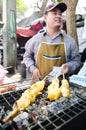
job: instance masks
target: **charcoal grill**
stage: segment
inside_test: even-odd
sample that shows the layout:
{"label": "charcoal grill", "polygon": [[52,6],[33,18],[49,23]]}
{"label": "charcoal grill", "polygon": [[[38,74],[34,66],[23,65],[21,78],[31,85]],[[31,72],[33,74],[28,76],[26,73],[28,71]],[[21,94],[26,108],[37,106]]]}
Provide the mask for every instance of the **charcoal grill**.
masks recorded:
{"label": "charcoal grill", "polygon": [[[21,113],[10,122],[9,122],[5,124],[0,123],[0,130],[73,130],[77,129],[80,130],[84,130],[84,127],[86,127],[85,123],[86,117],[86,88],[84,88],[81,86],[74,84],[71,83],[72,90],[71,91],[73,95],[74,96],[70,99],[68,99],[61,97],[59,100],[50,102],[47,98],[47,92],[45,87],[45,89],[36,99],[34,103],[31,105],[30,105],[29,109],[24,110],[26,111],[21,111]],[[17,85],[18,89],[13,91],[6,92],[2,94],[0,94],[0,118],[4,117],[2,116],[7,116],[12,110],[13,103],[20,98],[21,95],[30,85],[28,81],[24,81],[26,82],[20,82],[14,83]]]}

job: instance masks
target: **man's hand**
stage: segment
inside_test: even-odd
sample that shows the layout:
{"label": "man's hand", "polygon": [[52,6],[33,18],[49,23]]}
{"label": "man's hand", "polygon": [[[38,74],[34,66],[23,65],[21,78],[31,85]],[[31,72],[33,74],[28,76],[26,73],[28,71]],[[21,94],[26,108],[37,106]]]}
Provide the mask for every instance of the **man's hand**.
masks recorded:
{"label": "man's hand", "polygon": [[36,68],[33,72],[32,75],[34,79],[40,79],[41,77],[39,70],[39,69]]}
{"label": "man's hand", "polygon": [[63,74],[67,74],[69,70],[69,68],[67,64],[63,64],[61,67],[61,73]]}

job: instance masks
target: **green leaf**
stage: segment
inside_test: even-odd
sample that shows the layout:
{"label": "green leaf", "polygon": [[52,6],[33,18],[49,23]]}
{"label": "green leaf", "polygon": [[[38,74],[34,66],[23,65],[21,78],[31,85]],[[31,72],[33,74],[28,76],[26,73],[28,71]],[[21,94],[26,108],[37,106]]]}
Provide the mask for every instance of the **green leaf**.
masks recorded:
{"label": "green leaf", "polygon": [[57,0],[57,2],[62,2],[64,0]]}
{"label": "green leaf", "polygon": [[27,9],[27,7],[24,3],[23,5],[23,0],[16,0],[16,9],[19,10],[23,10]]}

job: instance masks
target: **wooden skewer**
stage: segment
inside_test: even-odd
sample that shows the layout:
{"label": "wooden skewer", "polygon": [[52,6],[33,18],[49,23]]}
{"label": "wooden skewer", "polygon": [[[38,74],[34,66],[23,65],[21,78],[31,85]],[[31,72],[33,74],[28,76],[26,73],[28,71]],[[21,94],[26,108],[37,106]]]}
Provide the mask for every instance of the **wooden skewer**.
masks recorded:
{"label": "wooden skewer", "polygon": [[63,79],[65,79],[65,76],[63,72]]}
{"label": "wooden skewer", "polygon": [[0,67],[1,69],[5,69],[12,68],[14,66],[9,66],[4,68],[1,64]]}
{"label": "wooden skewer", "polygon": [[47,74],[43,79],[45,82],[48,76]]}
{"label": "wooden skewer", "polygon": [[12,66],[7,66],[9,67],[5,67],[4,69],[8,69],[14,67]]}

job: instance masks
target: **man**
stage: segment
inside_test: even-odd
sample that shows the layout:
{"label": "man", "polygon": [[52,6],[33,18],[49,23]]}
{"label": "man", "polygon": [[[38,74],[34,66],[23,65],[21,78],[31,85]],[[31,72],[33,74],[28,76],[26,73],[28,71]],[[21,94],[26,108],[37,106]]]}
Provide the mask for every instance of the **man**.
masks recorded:
{"label": "man", "polygon": [[48,5],[45,10],[44,19],[46,23],[46,28],[44,32],[43,33],[39,33],[32,38],[28,41],[27,42],[25,47],[24,62],[27,68],[27,71],[33,74],[31,75],[36,79],[41,77],[42,75],[43,77],[49,74],[52,70],[53,66],[61,66],[61,73],[63,73],[65,74],[74,72],[80,65],[80,58],[77,45],[73,39],[69,36],[61,31],[62,19],[62,14],[65,10],[66,12],[67,7],[65,3],[61,3],[57,4],[53,3],[49,5]]}

